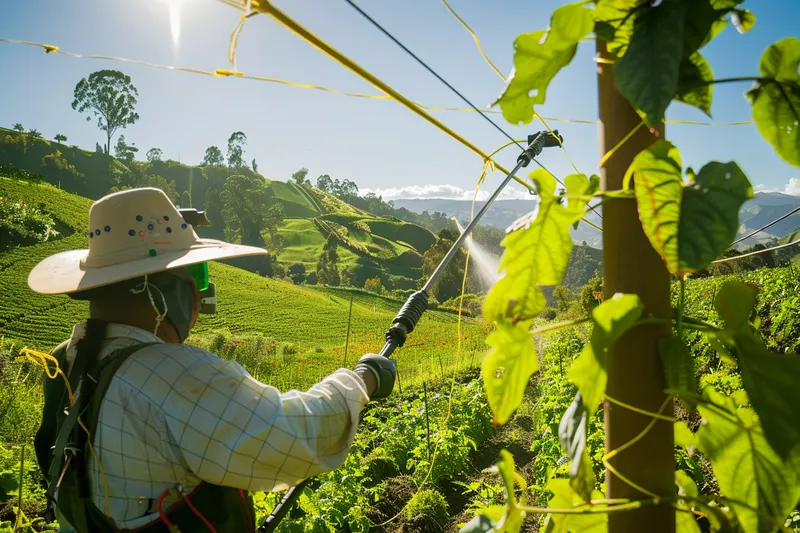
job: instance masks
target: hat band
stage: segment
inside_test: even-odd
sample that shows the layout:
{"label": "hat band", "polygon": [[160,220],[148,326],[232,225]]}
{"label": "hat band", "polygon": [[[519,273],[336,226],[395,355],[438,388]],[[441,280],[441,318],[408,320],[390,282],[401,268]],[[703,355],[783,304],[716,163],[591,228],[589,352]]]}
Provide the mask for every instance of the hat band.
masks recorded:
{"label": "hat band", "polygon": [[160,245],[158,248],[154,247],[148,249],[141,247],[118,250],[106,254],[90,253],[80,261],[81,268],[100,268],[113,266],[128,262],[137,261],[156,257],[162,253],[189,252],[193,246]]}

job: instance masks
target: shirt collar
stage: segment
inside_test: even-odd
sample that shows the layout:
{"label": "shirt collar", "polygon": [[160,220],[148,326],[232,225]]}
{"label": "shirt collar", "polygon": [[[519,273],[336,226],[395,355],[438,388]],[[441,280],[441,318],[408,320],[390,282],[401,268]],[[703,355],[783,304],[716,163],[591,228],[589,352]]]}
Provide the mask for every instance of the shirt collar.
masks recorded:
{"label": "shirt collar", "polygon": [[[125,324],[113,323],[109,323],[106,329],[105,339],[122,338],[126,338],[143,343],[164,343],[164,341],[152,333],[142,329]],[[74,326],[72,334],[72,339],[77,340],[84,337],[86,333],[86,323],[82,323]]]}

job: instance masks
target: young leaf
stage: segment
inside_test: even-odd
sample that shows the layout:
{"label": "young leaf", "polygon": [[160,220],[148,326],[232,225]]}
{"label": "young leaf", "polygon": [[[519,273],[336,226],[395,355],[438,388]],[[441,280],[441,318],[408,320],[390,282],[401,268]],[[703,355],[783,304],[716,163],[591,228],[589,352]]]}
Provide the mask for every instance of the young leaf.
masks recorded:
{"label": "young leaf", "polygon": [[793,37],[787,37],[770,46],[762,56],[759,68],[762,77],[769,79],[758,84],[746,94],[752,105],[753,118],[761,134],[775,149],[779,156],[792,165],[800,166],[800,75],[797,70],[800,65],[800,39]]}
{"label": "young leaf", "polygon": [[642,112],[648,125],[655,126],[662,122],[665,112],[677,89],[679,68],[683,56],[682,47],[684,20],[684,3],[680,1],[664,1],[641,15],[636,19],[634,32],[627,50],[615,66],[615,80],[618,90],[634,107]]}
{"label": "young leaf", "polygon": [[723,319],[729,329],[738,332],[745,332],[750,331],[749,324],[749,319],[755,306],[758,290],[755,286],[738,281],[729,281],[722,285],[716,295],[714,301],[714,307]]}
{"label": "young leaf", "polygon": [[[569,533],[573,532],[588,533],[606,533],[608,529],[608,515],[604,513],[593,513],[589,514],[551,514],[548,526],[545,530],[546,533]],[[553,493],[553,497],[548,501],[548,506],[552,508],[566,509],[586,504],[584,499],[578,494],[574,490],[567,479],[558,479],[551,479],[547,485],[547,489]],[[604,499],[603,494],[595,489],[592,494],[592,499]]]}
{"label": "young leaf", "polygon": [[[668,389],[693,393],[697,393],[697,384],[694,367],[690,351],[683,340],[675,335],[659,340],[659,350]],[[680,395],[681,401],[689,411],[693,411],[695,406],[691,395]]]}
{"label": "young leaf", "polygon": [[713,91],[713,72],[709,63],[698,51],[682,60],[679,68],[678,83],[675,95],[676,100],[699,108],[710,117]]}
{"label": "young leaf", "polygon": [[679,490],[679,496],[694,498],[698,497],[699,493],[695,482],[689,475],[688,473],[682,470],[676,470],[675,475],[675,480]]}
{"label": "young leaf", "polygon": [[687,427],[685,422],[681,421],[677,421],[674,425],[674,437],[676,446],[680,446],[685,448],[696,447],[697,443],[696,434],[694,433]]}
{"label": "young leaf", "polygon": [[659,141],[636,156],[628,171],[627,179],[633,178],[639,213],[643,228],[654,249],[661,255],[671,273],[681,275],[700,270],[723,252],[734,238],[738,227],[738,211],[746,200],[753,197],[752,185],[736,163],[711,162],[705,165],[696,176],[694,181],[684,185],[680,175],[681,161],[677,149],[667,141]]}
{"label": "young leaf", "polygon": [[[486,297],[483,308],[485,318],[489,323],[502,317],[525,320],[535,317],[546,307],[546,301],[538,285],[557,285],[562,281],[569,259],[573,244],[568,227],[582,216],[584,202],[571,202],[568,207],[561,206],[555,199],[556,182],[554,177],[541,168],[530,174],[536,186],[540,200],[536,211],[520,219],[511,226],[502,244],[505,249],[499,268],[505,270],[505,274],[495,285]],[[565,182],[568,194],[583,194],[588,186],[588,179],[582,175],[570,175]]]}
{"label": "young leaf", "polygon": [[574,400],[563,416],[559,425],[558,437],[561,445],[566,454],[573,460],[570,471],[570,483],[576,493],[586,501],[590,500],[595,484],[595,478],[590,459],[586,450],[586,445],[588,422],[587,413],[579,391]]}
{"label": "young leaf", "polygon": [[771,532],[779,529],[800,498],[800,460],[796,453],[786,461],[782,460],[768,444],[755,414],[747,409],[737,409],[731,400],[708,387],[704,392],[715,407],[702,403],[697,406],[704,421],[698,432],[698,448],[711,463],[722,493],[736,513],[744,532]]}
{"label": "young leaf", "polygon": [[499,512],[500,517],[495,520],[500,520],[506,508],[502,506],[492,506],[492,507],[481,510],[481,514],[477,515],[460,529],[458,533],[496,533],[498,526],[498,522],[488,516],[490,511]]}
{"label": "young leaf", "polygon": [[506,120],[513,124],[526,124],[532,121],[534,114],[533,106],[545,103],[547,87],[556,74],[565,66],[569,64],[574,56],[579,40],[592,31],[592,19],[591,10],[578,3],[562,6],[553,12],[549,29],[520,35],[515,39],[514,69],[503,92],[493,105],[500,105]]}
{"label": "young leaf", "polygon": [[488,401],[494,415],[494,423],[499,424],[505,423],[521,403],[525,389],[531,376],[538,368],[538,360],[533,340],[528,330],[501,318],[496,325],[497,329],[488,336],[486,342],[493,348],[483,362],[482,374],[486,389]]}
{"label": "young leaf", "polygon": [[643,305],[638,296],[618,294],[602,303],[592,311],[592,318],[594,325],[590,342],[584,346],[583,350],[579,356],[573,363],[569,371],[569,380],[576,384],[581,394],[586,410],[586,415],[589,419],[596,411],[604,396],[607,379],[606,364],[606,354],[611,344],[632,327],[643,311]]}

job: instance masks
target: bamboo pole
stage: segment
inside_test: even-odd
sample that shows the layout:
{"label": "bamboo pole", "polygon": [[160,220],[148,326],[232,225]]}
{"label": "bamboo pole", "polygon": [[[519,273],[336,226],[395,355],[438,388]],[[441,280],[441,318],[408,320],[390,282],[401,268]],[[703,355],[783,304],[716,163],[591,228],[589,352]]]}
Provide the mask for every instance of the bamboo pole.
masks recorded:
{"label": "bamboo pole", "polygon": [[[645,312],[667,320],[671,315],[669,275],[664,263],[649,243],[641,227],[635,199],[607,199],[603,207],[604,244],[603,250],[604,290],[606,301],[616,293],[638,294],[645,306]],[[657,412],[665,400],[665,382],[657,343],[660,338],[669,334],[668,325],[649,324],[635,328],[619,339],[609,351],[607,362],[609,396],[650,412]],[[645,437],[610,461],[613,467],[623,476],[644,489],[659,496],[674,495],[674,438],[672,424],[659,420]],[[598,81],[600,149],[603,154],[613,147],[642,120],[615,87],[613,66],[600,61],[597,65]],[[635,531],[646,531],[650,533],[675,533],[675,512],[670,506],[661,504],[609,515],[609,533],[629,533]],[[604,407],[607,452],[626,444],[644,430],[652,418],[606,401]],[[658,139],[645,128],[640,128],[601,169],[602,190],[607,191],[619,190],[627,168],[638,153]],[[644,499],[648,496],[606,470],[606,498]],[[612,59],[607,52],[605,42],[597,39],[597,53],[600,58]],[[671,415],[673,410],[671,401],[664,412]]]}

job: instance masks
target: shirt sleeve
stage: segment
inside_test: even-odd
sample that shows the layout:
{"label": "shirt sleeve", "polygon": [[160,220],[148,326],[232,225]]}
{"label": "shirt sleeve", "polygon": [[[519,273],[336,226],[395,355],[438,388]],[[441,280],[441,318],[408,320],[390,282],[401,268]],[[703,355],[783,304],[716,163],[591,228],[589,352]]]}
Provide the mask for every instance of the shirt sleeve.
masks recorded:
{"label": "shirt sleeve", "polygon": [[171,440],[190,471],[206,482],[256,491],[272,491],[288,489],[305,479],[336,468],[344,462],[355,435],[361,410],[369,400],[363,380],[352,370],[339,369],[305,392],[293,390],[283,394],[276,388],[257,381],[237,363],[221,359],[205,351],[194,349],[203,355],[184,371],[172,385],[170,393],[161,407]]}

